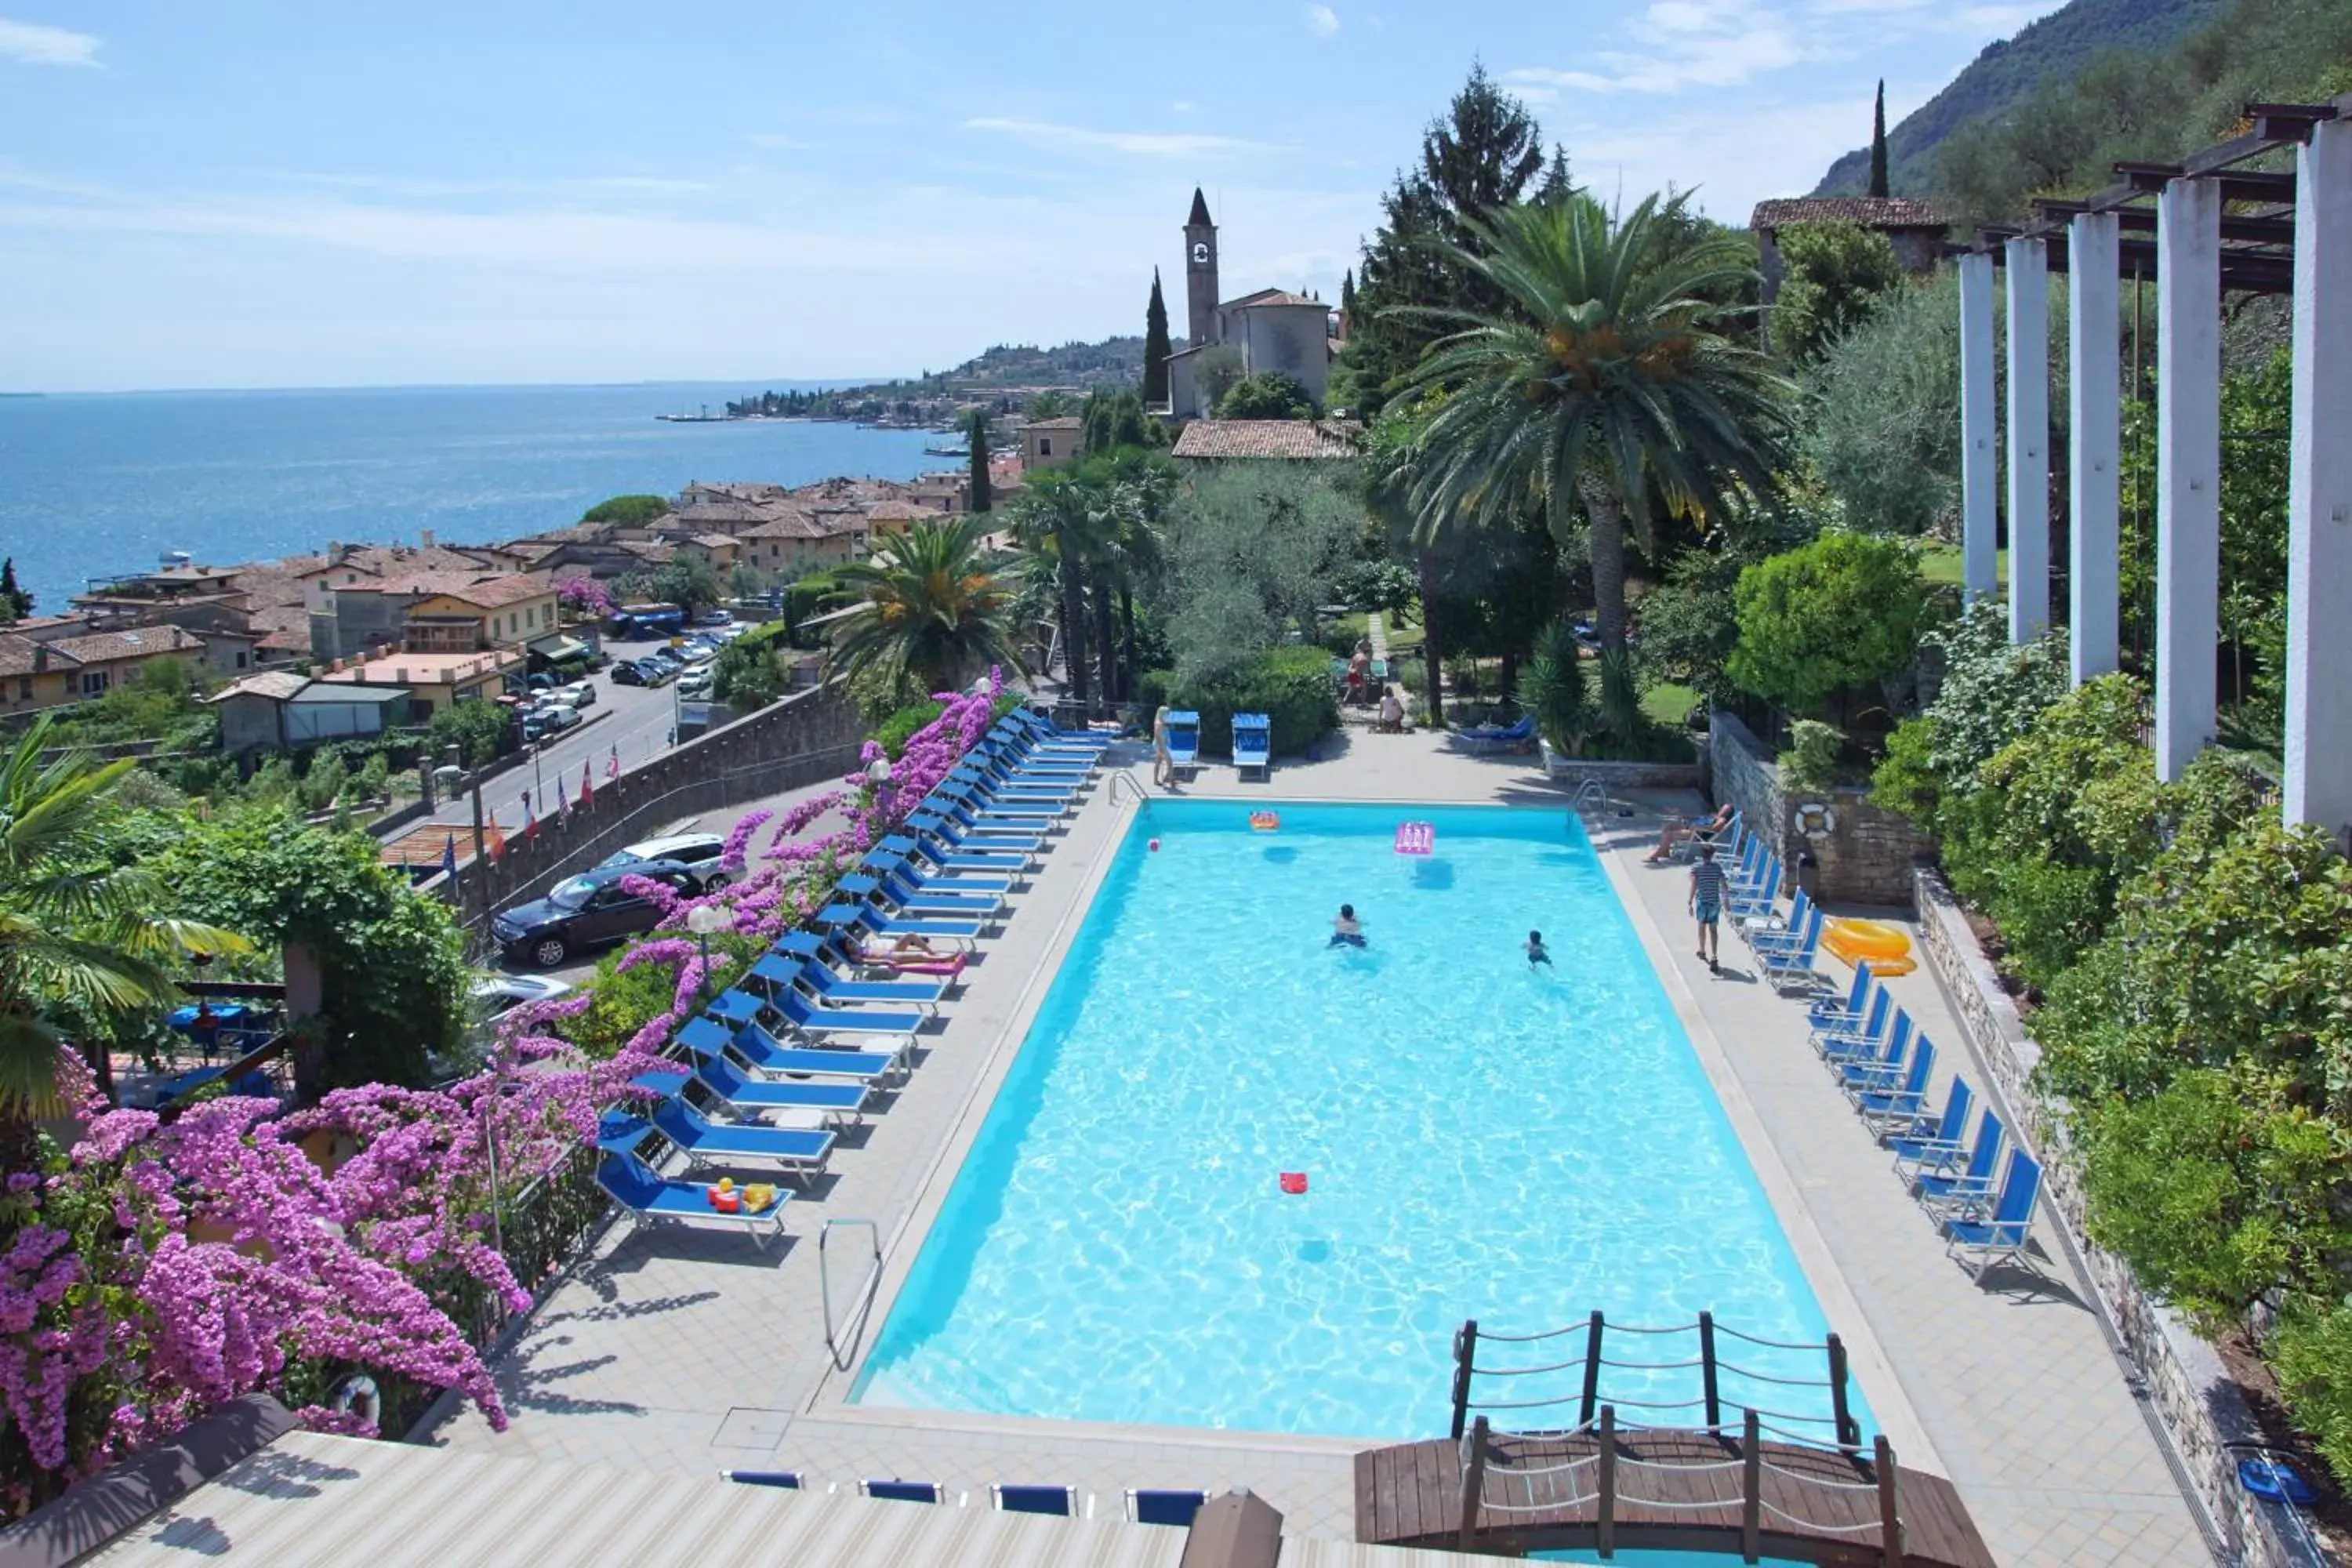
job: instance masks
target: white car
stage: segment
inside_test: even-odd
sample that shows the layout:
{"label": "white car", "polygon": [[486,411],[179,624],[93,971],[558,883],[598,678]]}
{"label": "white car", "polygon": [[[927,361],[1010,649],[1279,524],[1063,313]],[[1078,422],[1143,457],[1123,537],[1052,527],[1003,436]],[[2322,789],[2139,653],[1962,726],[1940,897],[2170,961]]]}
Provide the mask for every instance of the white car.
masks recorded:
{"label": "white car", "polygon": [[592,706],[597,700],[593,681],[583,679],[565,686],[558,688],[552,695],[576,710]]}
{"label": "white car", "polygon": [[703,698],[709,694],[715,682],[714,672],[707,667],[690,668],[677,682],[678,695],[688,700]]}
{"label": "white car", "polygon": [[608,856],[600,865],[609,867],[637,861],[674,861],[689,868],[705,892],[730,885],[734,879],[718,867],[726,843],[723,836],[712,833],[685,833],[655,837],[628,845]]}
{"label": "white car", "polygon": [[541,975],[520,973],[493,973],[478,976],[471,987],[472,1011],[477,1022],[489,1023],[525,1003],[557,1000],[574,989],[570,982]]}

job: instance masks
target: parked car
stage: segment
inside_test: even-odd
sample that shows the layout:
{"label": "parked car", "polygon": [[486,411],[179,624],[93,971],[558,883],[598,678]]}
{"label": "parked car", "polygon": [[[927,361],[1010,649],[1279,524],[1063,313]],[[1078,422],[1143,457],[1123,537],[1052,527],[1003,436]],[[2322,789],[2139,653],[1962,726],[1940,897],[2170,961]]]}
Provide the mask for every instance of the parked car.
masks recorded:
{"label": "parked car", "polygon": [[636,660],[636,666],[643,679],[643,684],[649,686],[660,686],[675,679],[677,668],[667,661],[655,659],[649,656]]}
{"label": "parked car", "polygon": [[545,969],[562,963],[572,952],[611,943],[655,928],[662,917],[662,909],[651,900],[628,891],[620,885],[625,877],[639,876],[665,883],[688,897],[701,891],[701,883],[690,868],[675,861],[633,861],[623,865],[599,868],[559,882],[545,899],[520,905],[494,918],[492,930],[502,954],[509,962],[528,963]]}
{"label": "parked car", "polygon": [[477,1027],[486,1027],[523,1004],[558,1000],[574,988],[570,982],[541,975],[501,973],[489,973],[478,977],[471,987],[469,1010]]}
{"label": "parked car", "polygon": [[635,660],[614,660],[610,670],[610,678],[616,686],[645,686],[649,684],[646,673]]}
{"label": "parked car", "polygon": [[714,608],[702,613],[695,618],[698,626],[713,627],[730,626],[733,618],[727,610]]}
{"label": "parked car", "polygon": [[549,702],[526,716],[523,721],[523,737],[528,742],[536,741],[568,731],[583,722],[578,710],[565,702]]}
{"label": "parked car", "polygon": [[644,661],[662,668],[673,678],[683,669],[686,660],[672,648],[664,647],[646,656]]}
{"label": "parked car", "polygon": [[698,832],[657,837],[625,846],[599,863],[599,869],[647,862],[668,861],[688,867],[699,879],[704,891],[728,886],[732,879],[719,866],[726,839],[717,833]]}
{"label": "parked car", "polygon": [[706,699],[712,690],[715,681],[714,672],[707,666],[693,667],[680,678],[677,689],[680,697],[691,700]]}
{"label": "parked car", "polygon": [[555,675],[547,670],[529,675],[526,685],[531,692],[543,692],[554,689],[559,683]]}
{"label": "parked car", "polygon": [[560,700],[577,710],[593,706],[597,700],[595,689],[592,680],[581,679],[558,689],[555,694]]}

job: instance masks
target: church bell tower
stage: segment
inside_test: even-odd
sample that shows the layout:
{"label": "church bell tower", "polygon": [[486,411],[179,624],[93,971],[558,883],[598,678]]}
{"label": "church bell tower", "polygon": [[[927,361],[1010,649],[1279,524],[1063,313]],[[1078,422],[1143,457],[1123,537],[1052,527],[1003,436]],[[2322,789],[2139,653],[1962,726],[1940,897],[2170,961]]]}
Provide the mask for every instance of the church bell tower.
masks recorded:
{"label": "church bell tower", "polygon": [[1188,299],[1188,332],[1192,346],[1215,342],[1218,293],[1216,231],[1202,192],[1197,186],[1184,230]]}

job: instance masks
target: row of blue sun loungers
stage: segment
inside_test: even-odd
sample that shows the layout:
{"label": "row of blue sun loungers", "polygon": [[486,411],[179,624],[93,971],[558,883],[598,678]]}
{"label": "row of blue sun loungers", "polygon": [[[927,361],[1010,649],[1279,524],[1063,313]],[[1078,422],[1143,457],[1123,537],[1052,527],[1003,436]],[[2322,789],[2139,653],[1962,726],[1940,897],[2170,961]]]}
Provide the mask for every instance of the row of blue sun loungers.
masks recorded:
{"label": "row of blue sun loungers", "polygon": [[[866,853],[809,931],[788,932],[731,988],[709,1003],[673,1041],[674,1068],[641,1075],[633,1086],[659,1098],[651,1111],[609,1110],[600,1126],[597,1181],[609,1196],[641,1225],[714,1224],[747,1232],[760,1246],[782,1232],[787,1193],[755,1213],[715,1209],[707,1183],[664,1175],[646,1146],[665,1144],[692,1171],[767,1169],[803,1188],[824,1171],[841,1130],[855,1126],[914,1070],[918,1034],[938,1018],[971,952],[1011,914],[1009,901],[1081,803],[1109,737],[1058,730],[1040,717],[1019,709],[1003,718],[895,833]],[[866,942],[894,943],[900,936],[920,936],[941,961],[915,973],[867,954]]]}
{"label": "row of blue sun loungers", "polygon": [[[1065,1485],[992,1483],[988,1489],[990,1505],[997,1511],[1074,1518],[1092,1516],[1091,1497],[1082,1500],[1077,1489]],[[1124,1493],[1126,1518],[1132,1523],[1188,1528],[1208,1498],[1204,1490],[1130,1489]],[[935,1482],[894,1479],[860,1480],[855,1484],[856,1494],[869,1499],[960,1507],[971,1502],[969,1495]],[[802,1472],[789,1470],[720,1469],[720,1478],[736,1483],[796,1490],[814,1489]],[[840,1490],[837,1484],[825,1488],[828,1492]]]}
{"label": "row of blue sun loungers", "polygon": [[1937,1059],[1936,1047],[1864,963],[1857,966],[1853,987],[1843,999],[1816,1002],[1811,1012],[1811,1041],[1855,1110],[1894,1159],[1895,1169],[1947,1240],[1947,1252],[1967,1260],[1979,1282],[1995,1264],[2025,1263],[2042,1168],[2030,1152],[2011,1141],[2000,1117],[1990,1104],[1978,1110],[1974,1135],[1967,1132],[1975,1094],[1965,1078],[1954,1074],[1937,1108],[1927,1099]]}
{"label": "row of blue sun loungers", "polygon": [[1967,1132],[1975,1094],[1965,1079],[1954,1075],[1939,1108],[1928,1102],[1937,1050],[1864,963],[1857,966],[1850,991],[1842,998],[1821,996],[1822,977],[1815,969],[1826,915],[1801,889],[1783,918],[1775,908],[1782,871],[1779,857],[1736,819],[1714,842],[1728,852],[1728,915],[1777,991],[1809,990],[1811,1043],[1858,1116],[1894,1157],[1895,1170],[1947,1239],[1948,1253],[1966,1259],[1979,1281],[1998,1263],[2025,1262],[2042,1167],[2012,1138],[1990,1105],[1979,1111],[1974,1135]]}

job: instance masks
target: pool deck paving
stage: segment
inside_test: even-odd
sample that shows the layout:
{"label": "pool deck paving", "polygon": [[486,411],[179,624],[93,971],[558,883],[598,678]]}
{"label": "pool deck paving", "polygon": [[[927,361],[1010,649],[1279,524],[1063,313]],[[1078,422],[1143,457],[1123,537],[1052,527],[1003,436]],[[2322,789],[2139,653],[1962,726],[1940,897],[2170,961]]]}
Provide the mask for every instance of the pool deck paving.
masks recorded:
{"label": "pool deck paving", "polygon": [[[904,1089],[835,1152],[831,1173],[786,1212],[787,1244],[761,1252],[730,1233],[613,1229],[503,1346],[493,1363],[513,1424],[501,1435],[470,1409],[440,1424],[433,1442],[555,1462],[631,1469],[799,1468],[821,1483],[883,1476],[935,1480],[983,1496],[989,1481],[1067,1483],[1096,1494],[1096,1515],[1118,1517],[1125,1487],[1250,1488],[1284,1512],[1290,1535],[1347,1539],[1354,1529],[1353,1453],[1376,1442],[1001,1418],[845,1405],[849,1381],[825,1343],[822,1274],[830,1273],[836,1317],[851,1319],[873,1250],[862,1227],[825,1221],[873,1220],[885,1253],[874,1312],[856,1333],[871,1342],[1135,807],[1106,782],[1095,790],[980,957]],[[1735,937],[1718,978],[1691,955],[1682,870],[1642,865],[1664,806],[1696,804],[1663,796],[1637,803],[1635,816],[1589,820],[1603,860],[1830,1321],[1848,1342],[1856,1373],[1903,1464],[1951,1478],[1999,1561],[2017,1564],[2196,1564],[2210,1558],[2055,1235],[2042,1236],[2040,1278],[1997,1272],[1981,1289],[1954,1262],[1806,1045],[1803,1005],[1759,982]],[[1568,805],[1531,757],[1468,757],[1427,732],[1391,737],[1351,729],[1321,763],[1279,764],[1269,782],[1243,784],[1213,763],[1178,793],[1186,796]],[[1897,999],[1979,1089],[1987,1083],[1934,979],[1923,972],[1893,982]],[[1150,794],[1149,760],[1129,773]]]}

